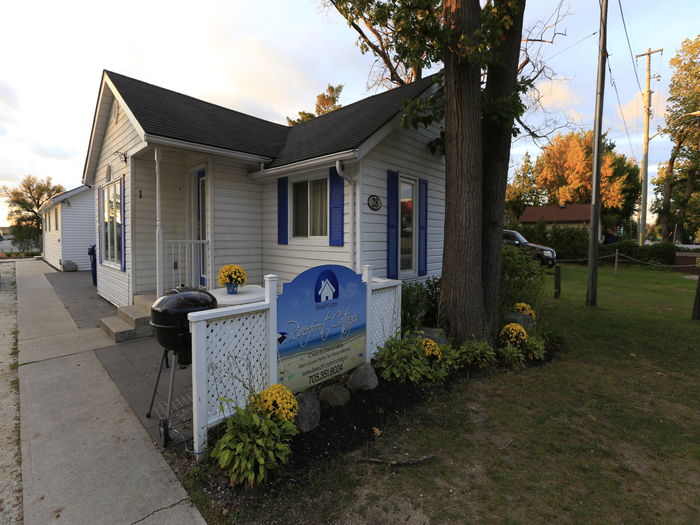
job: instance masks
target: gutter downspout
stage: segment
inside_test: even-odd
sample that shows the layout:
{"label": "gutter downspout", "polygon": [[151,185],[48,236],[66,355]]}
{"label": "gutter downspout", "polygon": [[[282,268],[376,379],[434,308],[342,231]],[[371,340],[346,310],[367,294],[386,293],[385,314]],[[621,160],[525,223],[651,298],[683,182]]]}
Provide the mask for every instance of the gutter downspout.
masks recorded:
{"label": "gutter downspout", "polygon": [[161,198],[160,175],[160,164],[161,156],[159,146],[154,146],[156,185],[156,248],[156,293],[157,299],[163,295],[162,256],[162,241],[161,218]]}
{"label": "gutter downspout", "polygon": [[355,247],[356,221],[356,206],[355,202],[356,198],[356,177],[349,177],[345,172],[341,160],[336,160],[335,166],[338,176],[342,179],[348,181],[351,185],[351,211],[350,224],[351,228],[350,237],[350,251],[351,255],[350,262],[352,268],[355,273],[357,270],[357,259]]}

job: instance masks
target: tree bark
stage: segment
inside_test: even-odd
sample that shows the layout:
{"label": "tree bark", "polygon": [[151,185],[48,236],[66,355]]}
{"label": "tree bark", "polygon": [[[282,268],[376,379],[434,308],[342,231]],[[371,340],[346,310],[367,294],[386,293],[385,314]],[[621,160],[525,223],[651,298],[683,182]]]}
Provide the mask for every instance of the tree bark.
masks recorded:
{"label": "tree bark", "polygon": [[691,316],[691,320],[700,320],[700,277],[699,275],[698,283],[696,287],[696,291],[694,301],[693,310]]}
{"label": "tree bark", "polygon": [[[499,118],[485,114],[482,125],[483,155],[483,204],[482,273],[483,285],[486,292],[484,302],[487,325],[487,339],[493,343],[497,335],[499,326],[499,304],[502,238],[505,204],[505,197],[508,174],[514,117],[506,118]],[[485,95],[491,105],[512,96],[516,89],[519,56],[525,4],[525,0],[518,0],[508,11],[513,22],[511,27],[505,32],[503,41],[497,49],[496,59],[488,66]],[[506,9],[511,2],[504,0],[494,0],[495,8]]]}
{"label": "tree bark", "polygon": [[661,236],[662,240],[667,242],[671,240],[670,216],[671,208],[671,193],[674,167],[677,156],[683,143],[683,138],[680,133],[676,140],[669,159],[662,192],[662,203],[661,210],[659,214],[659,218],[661,225]]}
{"label": "tree bark", "polygon": [[688,243],[687,232],[684,223],[687,206],[694,191],[696,178],[696,168],[692,168],[688,170],[686,182],[686,186],[682,200],[679,203],[677,225],[683,243]]}
{"label": "tree bark", "polygon": [[479,64],[460,57],[457,44],[461,35],[471,36],[479,27],[480,9],[479,0],[446,0],[444,4],[445,24],[453,29],[452,41],[445,50],[444,73],[445,113],[445,175],[446,179],[445,228],[442,281],[450,285],[441,287],[440,312],[441,323],[450,341],[457,344],[470,337],[483,337],[485,324],[484,305],[484,293],[481,268],[482,254],[482,162],[480,69]]}

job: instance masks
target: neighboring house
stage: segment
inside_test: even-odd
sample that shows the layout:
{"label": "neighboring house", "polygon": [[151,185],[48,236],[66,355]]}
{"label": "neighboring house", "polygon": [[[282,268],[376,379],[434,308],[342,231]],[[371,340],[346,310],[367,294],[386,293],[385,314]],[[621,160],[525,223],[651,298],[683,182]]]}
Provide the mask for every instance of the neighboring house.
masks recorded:
{"label": "neighboring house", "polygon": [[94,210],[95,202],[94,192],[90,186],[83,185],[54,196],[43,204],[39,211],[42,216],[43,233],[42,238],[42,251],[44,260],[56,269],[61,270],[64,261],[69,260],[74,262],[79,270],[87,270],[91,269],[88,251],[89,246],[95,242],[95,214]]}
{"label": "neighboring house", "polygon": [[404,130],[400,123],[402,100],[419,97],[433,88],[432,77],[360,101],[294,127],[273,123],[105,70],[101,83],[84,172],[83,183],[95,186],[98,241],[98,294],[119,306],[132,304],[136,295],[157,295],[176,285],[214,287],[218,268],[232,262],[245,267],[250,283],[261,284],[265,274],[278,274],[281,283],[318,264],[341,264],[361,273],[363,265],[372,264],[375,276],[408,279],[441,273],[444,213],[444,157],[432,154],[426,144],[440,132],[435,128]]}
{"label": "neighboring house", "polygon": [[590,224],[591,208],[591,204],[566,204],[568,205],[538,206],[540,207],[531,206],[526,208],[519,219],[520,224],[535,224],[542,221],[550,228],[554,225],[563,226],[569,226],[586,227]]}

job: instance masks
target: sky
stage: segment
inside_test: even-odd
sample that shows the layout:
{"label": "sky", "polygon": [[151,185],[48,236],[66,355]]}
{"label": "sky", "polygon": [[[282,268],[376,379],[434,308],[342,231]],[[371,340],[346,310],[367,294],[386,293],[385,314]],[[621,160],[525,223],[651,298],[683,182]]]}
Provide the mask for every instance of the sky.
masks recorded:
{"label": "sky", "polygon": [[[359,52],[354,31],[332,10],[324,7],[322,0],[200,0],[196,2],[172,0],[97,2],[23,0],[3,4],[0,42],[0,185],[14,186],[26,174],[51,178],[69,189],[80,185],[102,70],[107,69],[279,123],[300,110],[312,110],[316,97],[329,83],[345,85],[339,103],[348,104],[376,92],[366,86],[374,59]],[[628,140],[607,70],[603,128],[622,153],[641,160],[643,119],[642,102],[634,72],[644,87],[645,61],[631,59],[620,14],[622,5],[633,54],[664,47],[664,53],[652,56],[653,94],[652,134],[661,125],[670,76],[668,62],[684,39],[697,36],[700,5],[696,0],[660,2],[653,0],[610,0],[608,26],[609,63],[616,83],[629,134]],[[568,0],[568,14],[558,26],[553,44],[541,44],[540,53],[554,74],[538,83],[543,105],[551,117],[563,122],[565,115],[575,126],[590,130],[593,122],[598,38],[599,4],[590,0]],[[557,2],[550,0],[528,0],[525,17],[526,28],[549,18]],[[663,135],[650,141],[649,176],[655,176],[657,164],[666,160],[672,145]],[[514,142],[511,161],[516,164],[526,151],[537,157],[538,146],[525,138]],[[7,210],[0,198],[0,226],[7,224]],[[537,122],[541,115],[533,114],[528,122]]]}

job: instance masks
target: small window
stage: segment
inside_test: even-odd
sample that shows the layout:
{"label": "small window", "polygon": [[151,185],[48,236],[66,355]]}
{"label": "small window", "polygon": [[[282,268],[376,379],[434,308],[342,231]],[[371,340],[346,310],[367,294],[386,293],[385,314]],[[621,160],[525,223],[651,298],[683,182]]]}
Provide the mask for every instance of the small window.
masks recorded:
{"label": "small window", "polygon": [[122,259],[122,245],[121,186],[119,180],[103,187],[102,192],[102,237],[101,244],[103,261],[109,263],[116,265],[121,265]]}
{"label": "small window", "polygon": [[45,216],[45,230],[47,231],[51,231],[51,215],[50,213],[46,213]]}
{"label": "small window", "polygon": [[57,205],[56,208],[54,210],[54,222],[55,228],[57,231],[60,230],[59,212],[59,208]]}
{"label": "small window", "polygon": [[416,182],[412,180],[402,178],[400,182],[400,272],[411,272],[415,271],[416,237],[417,232],[415,206]]}
{"label": "small window", "polygon": [[293,237],[304,237],[327,236],[328,222],[328,184],[327,177],[308,181],[293,183],[292,188],[292,207]]}

